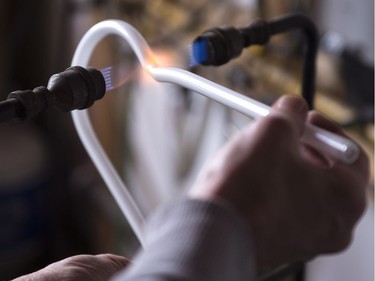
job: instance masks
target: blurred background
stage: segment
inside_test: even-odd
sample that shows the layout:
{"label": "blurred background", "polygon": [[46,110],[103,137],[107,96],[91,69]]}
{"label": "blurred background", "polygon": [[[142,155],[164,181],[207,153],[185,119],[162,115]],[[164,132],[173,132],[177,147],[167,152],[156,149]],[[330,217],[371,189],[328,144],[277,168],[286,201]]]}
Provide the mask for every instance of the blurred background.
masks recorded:
{"label": "blurred background", "polygon": [[[374,121],[374,0],[238,0],[234,1],[212,0],[52,0],[6,0],[0,2],[0,62],[0,97],[3,101],[11,91],[46,85],[50,76],[69,67],[75,49],[80,39],[91,26],[102,20],[114,18],[123,20],[133,25],[146,39],[162,64],[188,68],[189,45],[200,33],[209,28],[224,24],[242,27],[261,17],[267,20],[292,12],[300,12],[313,19],[319,30],[320,43],[317,61],[317,74],[315,108],[341,125],[366,149],[373,165]],[[52,262],[71,255],[110,252],[131,257],[139,247],[138,242],[79,140],[69,114],[51,110],[27,122],[14,121],[0,124],[0,280],[10,279],[38,269]],[[157,207],[171,201],[190,186],[203,163],[235,132],[251,120],[214,102],[174,85],[154,82],[142,72],[126,42],[110,36],[97,45],[90,64],[98,69],[113,64],[128,82],[109,94],[90,109],[90,114],[97,133],[106,151],[146,217]],[[221,67],[194,67],[193,72],[270,105],[282,94],[299,94],[301,85],[301,61],[304,41],[299,31],[274,36],[266,46],[254,46],[245,50],[240,57]],[[373,173],[369,187],[369,208],[357,228],[353,245],[344,254],[320,258],[306,265],[302,275],[292,273],[281,280],[373,280],[373,234]]]}

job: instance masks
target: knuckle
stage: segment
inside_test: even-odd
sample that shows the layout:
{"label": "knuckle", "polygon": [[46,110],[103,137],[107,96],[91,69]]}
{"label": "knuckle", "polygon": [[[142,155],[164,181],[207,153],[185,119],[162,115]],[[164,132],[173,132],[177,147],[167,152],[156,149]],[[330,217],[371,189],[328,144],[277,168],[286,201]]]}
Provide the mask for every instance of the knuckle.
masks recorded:
{"label": "knuckle", "polygon": [[345,250],[350,244],[352,240],[352,236],[351,231],[346,231],[343,233],[338,234],[340,235],[336,235],[335,239],[332,239],[331,247],[330,252],[339,252]]}
{"label": "knuckle", "polygon": [[361,151],[359,159],[357,165],[358,169],[361,173],[361,178],[366,186],[368,185],[370,178],[371,171],[370,170],[370,158],[368,154],[361,148]]}
{"label": "knuckle", "polygon": [[341,218],[346,221],[347,225],[354,225],[361,216],[365,210],[367,205],[367,197],[366,192],[364,188],[360,188],[355,184],[347,184],[347,186],[341,186],[343,191],[341,193],[341,201],[336,202],[337,211],[340,212]]}
{"label": "knuckle", "polygon": [[350,244],[352,240],[353,229],[355,224],[348,220],[348,217],[344,217],[340,216],[341,217],[332,218],[331,222],[331,226],[329,232],[327,233],[327,237],[325,245],[327,247],[325,252],[332,253],[339,252],[347,248]]}
{"label": "knuckle", "polygon": [[365,210],[367,205],[367,202],[365,192],[361,197],[355,200],[353,200],[349,209],[350,214],[352,214],[353,218],[353,224],[361,217]]}

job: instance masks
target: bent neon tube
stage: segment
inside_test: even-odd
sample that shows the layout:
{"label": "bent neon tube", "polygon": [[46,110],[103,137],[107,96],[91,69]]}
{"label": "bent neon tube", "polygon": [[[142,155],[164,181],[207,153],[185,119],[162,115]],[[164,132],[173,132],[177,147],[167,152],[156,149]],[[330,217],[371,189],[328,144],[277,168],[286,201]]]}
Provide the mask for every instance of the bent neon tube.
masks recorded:
{"label": "bent neon tube", "polygon": [[[246,115],[256,118],[269,115],[270,107],[222,86],[187,71],[177,68],[159,67],[153,54],[146,41],[135,28],[125,22],[118,20],[107,20],[94,25],[82,38],[73,56],[72,65],[87,66],[91,55],[95,47],[107,35],[118,35],[129,44],[144,69],[157,81],[174,83],[187,88],[225,105]],[[138,239],[143,244],[142,230],[144,219],[141,212],[104,151],[93,129],[87,110],[72,111],[72,117],[78,134],[84,146],[105,182]],[[352,163],[358,158],[359,148],[350,140],[310,125],[306,125],[306,129],[302,141],[348,164]]]}
{"label": "bent neon tube", "polygon": [[[164,82],[171,82],[190,89],[229,107],[250,117],[257,118],[267,116],[271,109],[269,106],[210,81],[192,73],[178,68],[148,66],[148,70],[157,81]],[[321,152],[337,159],[347,164],[350,164],[356,161],[359,155],[359,149],[357,145],[348,139],[338,135],[317,127],[310,124],[306,124],[305,131],[301,138],[301,142],[309,145]]]}

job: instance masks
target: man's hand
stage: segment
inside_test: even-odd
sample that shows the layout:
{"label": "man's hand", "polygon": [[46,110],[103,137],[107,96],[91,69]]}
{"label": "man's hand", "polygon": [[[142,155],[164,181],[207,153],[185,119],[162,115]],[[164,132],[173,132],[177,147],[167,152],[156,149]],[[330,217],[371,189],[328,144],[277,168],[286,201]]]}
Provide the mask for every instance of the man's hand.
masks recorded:
{"label": "man's hand", "polygon": [[295,96],[285,96],[278,100],[269,115],[256,121],[249,127],[242,131],[227,144],[202,172],[190,194],[191,198],[206,199],[223,199],[231,204],[243,217],[247,223],[254,238],[258,267],[262,269],[283,263],[310,259],[319,254],[340,251],[350,244],[353,229],[366,205],[365,191],[369,176],[367,156],[361,151],[359,159],[353,164],[346,165],[301,144],[299,140],[307,122],[346,137],[345,133],[336,125],[316,112],[308,112],[307,107],[302,98]]}
{"label": "man's hand", "polygon": [[107,281],[115,274],[127,266],[129,262],[126,258],[120,256],[108,254],[95,255],[97,256],[87,255],[81,255],[70,257],[52,264],[38,271],[18,278],[12,281],[57,281],[61,280],[66,281]]}

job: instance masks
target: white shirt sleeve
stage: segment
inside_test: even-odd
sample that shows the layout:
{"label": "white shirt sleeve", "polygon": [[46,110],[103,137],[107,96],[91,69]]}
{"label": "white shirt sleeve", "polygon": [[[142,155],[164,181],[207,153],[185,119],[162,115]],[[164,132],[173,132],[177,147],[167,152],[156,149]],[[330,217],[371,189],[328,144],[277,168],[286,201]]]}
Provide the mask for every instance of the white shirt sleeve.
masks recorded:
{"label": "white shirt sleeve", "polygon": [[213,202],[185,199],[157,213],[150,221],[146,230],[146,240],[145,249],[138,253],[130,266],[114,277],[113,281],[177,281],[181,280],[208,281],[226,281],[245,280],[250,281],[255,280],[254,250],[250,232],[240,217],[228,206],[220,202]]}

